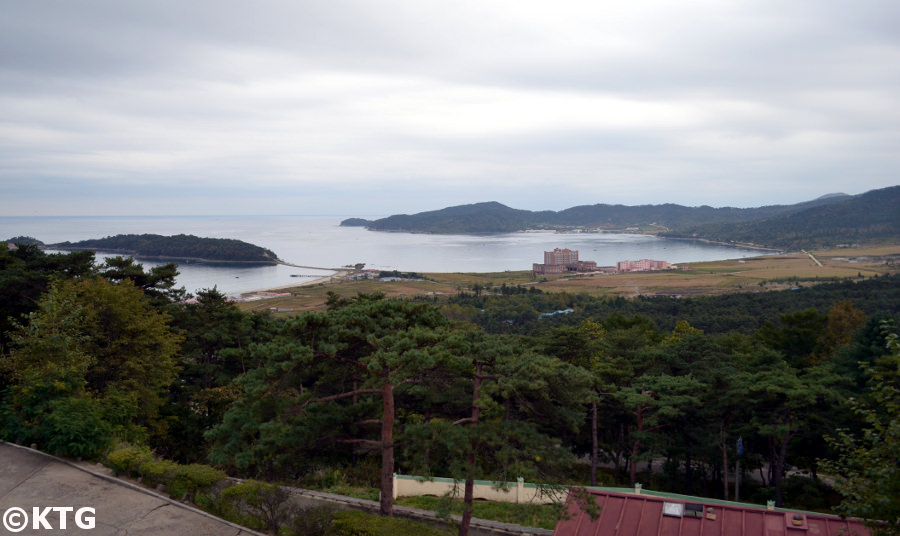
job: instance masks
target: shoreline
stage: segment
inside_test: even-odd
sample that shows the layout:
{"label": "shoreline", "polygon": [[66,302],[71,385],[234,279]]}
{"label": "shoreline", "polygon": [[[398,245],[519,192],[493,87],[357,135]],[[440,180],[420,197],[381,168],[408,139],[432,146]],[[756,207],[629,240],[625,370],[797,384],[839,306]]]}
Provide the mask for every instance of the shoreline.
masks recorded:
{"label": "shoreline", "polygon": [[796,280],[814,284],[843,279],[870,278],[899,273],[896,262],[900,257],[900,244],[886,244],[851,250],[839,249],[816,250],[812,252],[821,266],[802,253],[771,255],[763,253],[754,257],[700,262],[689,270],[636,272],[612,274],[586,274],[582,276],[552,278],[537,282],[528,270],[510,272],[422,273],[429,279],[420,281],[400,281],[382,285],[370,280],[354,281],[342,274],[324,278],[318,278],[295,285],[282,285],[255,295],[245,293],[247,303],[239,305],[244,311],[261,311],[266,309],[279,313],[285,313],[324,309],[330,292],[346,297],[361,292],[379,292],[390,298],[425,296],[430,298],[442,294],[452,294],[455,290],[471,290],[476,285],[489,288],[505,284],[509,287],[534,285],[544,292],[586,293],[591,295],[611,297],[658,296],[675,297],[765,292],[790,288]]}
{"label": "shoreline", "polygon": [[305,281],[295,284],[285,285],[235,293],[230,296],[235,297],[247,298],[256,296],[260,299],[265,299],[265,293],[276,293],[280,291],[296,288],[310,286],[322,283],[332,282],[334,278],[344,279],[350,272],[350,270],[335,270],[334,274],[318,277],[312,277]]}
{"label": "shoreline", "polygon": [[668,236],[664,234],[652,235],[662,239],[682,241],[693,241],[739,249],[748,249],[752,250],[773,252],[775,254],[783,254],[787,252],[786,250],[772,247],[747,243],[733,243],[718,241],[706,238],[690,237]]}

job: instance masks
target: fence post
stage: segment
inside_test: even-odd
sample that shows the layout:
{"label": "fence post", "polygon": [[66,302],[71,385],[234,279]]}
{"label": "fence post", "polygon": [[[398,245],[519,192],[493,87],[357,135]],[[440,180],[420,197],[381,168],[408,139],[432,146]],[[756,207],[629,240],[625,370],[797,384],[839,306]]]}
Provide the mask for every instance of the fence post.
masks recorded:
{"label": "fence post", "polygon": [[521,477],[517,477],[517,483],[516,504],[524,502],[525,498],[524,493],[525,493],[524,488],[524,479]]}

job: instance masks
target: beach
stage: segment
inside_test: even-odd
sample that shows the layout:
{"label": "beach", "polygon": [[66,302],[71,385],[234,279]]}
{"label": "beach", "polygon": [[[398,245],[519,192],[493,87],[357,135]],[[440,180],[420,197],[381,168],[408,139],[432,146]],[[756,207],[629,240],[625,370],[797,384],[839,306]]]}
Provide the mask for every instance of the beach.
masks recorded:
{"label": "beach", "polygon": [[334,281],[336,279],[343,279],[351,272],[348,270],[339,270],[333,274],[321,277],[309,276],[303,277],[306,279],[295,284],[286,285],[240,293],[239,295],[231,297],[232,301],[241,303],[283,297],[291,296],[292,292],[283,292],[290,289],[320,284]]}

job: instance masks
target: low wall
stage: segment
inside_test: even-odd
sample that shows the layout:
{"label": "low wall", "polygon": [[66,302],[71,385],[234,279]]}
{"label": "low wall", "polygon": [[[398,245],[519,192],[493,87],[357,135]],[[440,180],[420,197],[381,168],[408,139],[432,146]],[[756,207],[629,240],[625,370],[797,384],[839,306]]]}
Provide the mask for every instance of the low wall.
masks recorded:
{"label": "low wall", "polygon": [[[499,482],[476,480],[474,487],[474,498],[484,500],[500,502],[540,504],[550,504],[564,501],[568,492],[568,488],[555,486],[546,486],[530,483],[525,483],[522,478],[518,478],[516,482]],[[448,478],[433,477],[429,478],[414,476],[394,474],[393,492],[394,498],[430,495],[439,496],[450,494],[462,498],[464,489],[464,481]]]}
{"label": "low wall", "polygon": [[[304,508],[311,508],[325,506],[329,506],[339,510],[356,509],[375,514],[380,513],[380,502],[355,498],[299,488],[281,486],[289,493],[292,504]],[[473,518],[471,524],[469,532],[470,536],[552,536],[553,530],[522,526],[503,522]],[[443,519],[439,518],[435,512],[409,507],[394,505],[394,517],[401,517],[449,529],[455,531],[455,523],[460,522],[460,516],[452,514],[450,523]],[[233,478],[228,478],[229,483],[236,484],[244,480]]]}

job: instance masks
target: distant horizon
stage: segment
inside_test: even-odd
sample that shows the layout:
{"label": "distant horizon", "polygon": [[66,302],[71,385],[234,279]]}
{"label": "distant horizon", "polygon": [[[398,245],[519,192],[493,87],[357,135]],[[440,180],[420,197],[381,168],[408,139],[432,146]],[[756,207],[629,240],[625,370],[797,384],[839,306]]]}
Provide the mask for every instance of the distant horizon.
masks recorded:
{"label": "distant horizon", "polygon": [[5,114],[0,125],[0,215],[29,215],[410,214],[491,199],[522,210],[558,210],[595,203],[631,206],[668,204],[744,208],[801,203],[832,192],[879,189],[896,183],[900,160],[900,13],[895,0],[824,4],[815,0],[675,3],[664,0],[459,1],[439,3],[406,0],[322,2],[270,0],[250,11],[243,4],[196,0],[190,3],[92,0],[85,2],[7,2],[0,23],[0,99]]}
{"label": "distant horizon", "polygon": [[718,209],[725,208],[750,209],[770,206],[798,204],[836,196],[856,196],[875,190],[897,186],[896,184],[883,187],[865,190],[857,193],[837,192],[825,193],[797,201],[777,202],[740,206],[733,204],[716,205],[702,204],[686,204],[674,202],[651,203],[647,202],[628,203],[599,201],[571,205],[561,208],[530,208],[495,200],[475,201],[402,211],[361,213],[349,212],[324,212],[320,213],[300,212],[252,212],[186,213],[182,212],[162,213],[146,213],[140,214],[130,213],[90,214],[5,214],[0,217],[19,218],[32,217],[36,218],[69,217],[76,218],[107,217],[111,218],[144,217],[150,218],[157,217],[218,217],[237,216],[248,217],[261,216],[326,217],[336,217],[379,218],[404,214],[414,214],[440,210],[445,208],[495,202],[514,209],[537,212],[542,211],[551,211],[558,212],[580,206],[604,205],[639,206],[655,206],[671,204],[692,208],[707,206]]}

